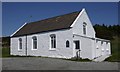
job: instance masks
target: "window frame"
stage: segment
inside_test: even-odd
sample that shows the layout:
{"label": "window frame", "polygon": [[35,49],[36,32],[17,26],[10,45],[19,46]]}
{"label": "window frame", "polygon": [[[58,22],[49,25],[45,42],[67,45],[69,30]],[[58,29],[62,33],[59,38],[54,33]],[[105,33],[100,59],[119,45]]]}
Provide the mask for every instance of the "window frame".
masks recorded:
{"label": "window frame", "polygon": [[87,33],[87,23],[85,22],[83,22],[83,34],[86,35]]}
{"label": "window frame", "polygon": [[51,34],[50,37],[50,50],[54,50],[58,47],[55,46],[57,45],[56,40],[56,35],[55,34]]}
{"label": "window frame", "polygon": [[68,39],[66,42],[66,48],[69,48],[70,47],[70,43]]}
{"label": "window frame", "polygon": [[22,38],[19,38],[18,43],[18,50],[22,50]]}
{"label": "window frame", "polygon": [[[32,37],[32,50],[37,50],[38,49],[38,39],[37,39],[37,36],[34,36]],[[34,46],[34,44],[36,45]],[[36,43],[35,43],[36,42]],[[35,47],[36,47],[36,48]]]}

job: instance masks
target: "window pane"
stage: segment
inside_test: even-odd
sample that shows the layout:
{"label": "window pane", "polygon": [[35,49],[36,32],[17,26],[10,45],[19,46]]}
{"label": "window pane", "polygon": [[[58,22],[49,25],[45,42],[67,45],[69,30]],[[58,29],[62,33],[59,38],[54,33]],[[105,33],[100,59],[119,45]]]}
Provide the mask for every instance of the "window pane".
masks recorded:
{"label": "window pane", "polygon": [[103,41],[101,41],[101,46],[103,43]]}
{"label": "window pane", "polygon": [[56,48],[56,38],[55,34],[52,34],[50,35],[51,39],[51,48]]}
{"label": "window pane", "polygon": [[83,24],[83,34],[86,34],[86,24]]}
{"label": "window pane", "polygon": [[51,39],[51,48],[53,48],[53,39]]}
{"label": "window pane", "polygon": [[37,41],[35,39],[34,44],[34,48],[37,49]]}
{"label": "window pane", "polygon": [[66,47],[69,47],[69,41],[66,41]]}
{"label": "window pane", "polygon": [[35,36],[31,38],[33,38],[33,49],[37,49],[37,37]]}
{"label": "window pane", "polygon": [[54,47],[52,48],[56,48],[56,40],[54,38]]}
{"label": "window pane", "polygon": [[22,49],[22,40],[23,39],[19,38],[19,49]]}
{"label": "window pane", "polygon": [[22,49],[22,43],[20,41],[20,49]]}

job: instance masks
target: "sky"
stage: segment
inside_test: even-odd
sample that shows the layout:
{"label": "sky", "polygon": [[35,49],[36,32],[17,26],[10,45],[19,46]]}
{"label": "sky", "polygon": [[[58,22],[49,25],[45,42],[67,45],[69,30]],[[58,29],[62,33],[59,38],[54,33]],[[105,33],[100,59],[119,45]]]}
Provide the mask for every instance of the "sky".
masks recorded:
{"label": "sky", "polygon": [[13,33],[21,26],[26,22],[32,22],[37,21],[48,18],[69,13],[77,11],[79,11],[83,8],[85,8],[93,25],[96,24],[100,24],[111,25],[118,24],[118,4],[114,2],[4,2],[2,5],[2,35],[5,36],[9,36]]}

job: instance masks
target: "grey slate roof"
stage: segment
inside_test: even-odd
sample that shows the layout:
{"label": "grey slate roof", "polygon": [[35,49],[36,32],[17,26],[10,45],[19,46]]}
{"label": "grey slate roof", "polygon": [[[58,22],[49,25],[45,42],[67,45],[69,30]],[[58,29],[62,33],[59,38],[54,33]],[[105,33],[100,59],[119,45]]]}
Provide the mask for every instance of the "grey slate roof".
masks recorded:
{"label": "grey slate roof", "polygon": [[80,12],[81,11],[78,11],[71,13],[58,16],[46,19],[39,21],[29,23],[24,26],[18,31],[13,35],[13,37],[16,36],[26,35],[31,34],[43,32],[54,30],[63,29],[70,28],[70,27]]}

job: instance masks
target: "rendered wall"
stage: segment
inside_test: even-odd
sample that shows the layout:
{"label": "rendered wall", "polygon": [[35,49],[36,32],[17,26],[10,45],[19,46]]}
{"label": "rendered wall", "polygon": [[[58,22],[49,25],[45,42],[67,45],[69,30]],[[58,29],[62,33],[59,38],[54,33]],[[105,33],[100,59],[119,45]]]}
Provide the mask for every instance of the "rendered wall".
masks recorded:
{"label": "rendered wall", "polygon": [[[25,51],[26,47],[25,49],[26,45],[25,47],[26,39],[25,38],[27,37],[24,36],[20,36],[22,37],[17,37],[11,38],[11,43],[10,54],[13,55],[26,55]],[[19,50],[19,38],[23,39],[22,40],[22,48],[23,49]]]}
{"label": "rendered wall", "polygon": [[[73,41],[72,37],[73,37],[71,30],[58,30],[60,31],[55,31],[43,33],[36,34],[30,35],[27,36],[27,55],[34,56],[43,56],[52,57],[67,58],[71,58],[73,55]],[[11,38],[11,54],[14,55],[25,55],[25,38],[24,36],[22,37],[17,37]],[[55,34],[56,36],[56,48],[55,50],[51,50],[50,47],[50,36],[51,34]],[[38,47],[37,45],[38,49],[36,50],[32,50],[32,38],[33,36],[37,36],[37,37],[38,44],[37,42]],[[21,38],[23,39],[23,48],[22,50],[18,50],[18,39]],[[70,43],[70,47],[68,48],[66,48],[66,43],[67,39]]]}
{"label": "rendered wall", "polygon": [[[96,56],[95,54],[96,57],[105,56],[106,57],[111,55],[111,49],[110,42],[102,40],[98,40],[96,43],[95,48],[96,46]],[[104,43],[101,43],[102,42]]]}
{"label": "rendered wall", "polygon": [[[81,41],[80,42],[80,51],[81,49],[80,53],[80,57],[84,59],[86,58],[91,59],[93,59],[93,55],[92,57],[93,51],[93,42],[94,40],[87,38],[86,38],[79,36],[74,36],[74,41],[77,40]],[[74,47],[74,57],[76,55],[76,51],[77,51]]]}
{"label": "rendered wall", "polygon": [[[91,37],[95,38],[95,32],[91,22],[85,10],[83,10],[81,14],[78,15],[78,17],[74,23],[72,30],[73,30],[73,34],[76,34],[84,36]],[[85,22],[87,24],[86,27],[86,35],[83,34],[83,22]]]}

